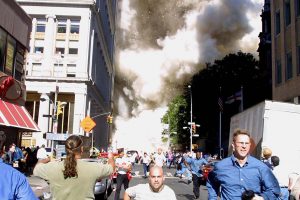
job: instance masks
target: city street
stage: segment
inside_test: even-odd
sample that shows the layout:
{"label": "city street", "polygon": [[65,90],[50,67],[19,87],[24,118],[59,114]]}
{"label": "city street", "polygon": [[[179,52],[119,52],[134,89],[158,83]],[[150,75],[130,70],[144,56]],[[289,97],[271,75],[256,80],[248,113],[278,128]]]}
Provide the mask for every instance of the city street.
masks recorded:
{"label": "city street", "polygon": [[[170,169],[164,166],[165,184],[172,188],[175,192],[177,197],[177,200],[189,200],[193,199],[193,193],[192,191],[193,187],[191,182],[191,184],[187,184],[187,179],[183,177],[182,179],[173,176],[175,172],[175,171],[174,167]],[[33,177],[28,177],[30,184],[36,195],[41,197],[43,194],[43,192],[49,192],[49,187],[48,187],[46,182],[36,177],[31,176]],[[130,182],[129,186],[134,186],[141,183],[147,183],[148,179],[144,179],[143,176],[143,172],[142,165],[139,164],[134,166],[134,171],[136,174]],[[200,200],[207,200],[207,191],[205,186],[201,186],[200,189]],[[108,200],[113,200],[115,192],[113,191],[109,197]],[[120,197],[123,199],[124,189],[122,188]]]}
{"label": "city street", "polygon": [[[164,166],[165,184],[172,188],[175,192],[177,197],[177,200],[189,200],[193,199],[193,191],[192,193],[193,188],[193,184],[187,184],[187,180],[184,178],[181,179],[173,176],[175,172],[175,171],[174,167],[170,169]],[[142,183],[147,183],[148,179],[145,179],[142,177],[143,175],[142,165],[136,165],[134,166],[134,170],[138,176],[134,176],[132,180],[130,182],[129,186],[133,186]],[[201,186],[200,191],[200,200],[207,200],[207,191],[205,186]],[[113,200],[114,198],[114,193],[116,192],[112,192],[108,199]],[[124,191],[123,187],[121,193],[120,197],[123,197]]]}

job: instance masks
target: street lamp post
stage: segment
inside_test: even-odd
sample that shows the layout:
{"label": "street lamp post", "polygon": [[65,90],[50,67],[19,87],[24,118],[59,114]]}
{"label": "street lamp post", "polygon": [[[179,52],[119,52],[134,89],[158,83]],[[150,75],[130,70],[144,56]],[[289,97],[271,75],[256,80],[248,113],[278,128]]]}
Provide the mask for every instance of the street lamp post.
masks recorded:
{"label": "street lamp post", "polygon": [[192,130],[193,121],[192,116],[192,90],[191,85],[188,85],[188,86],[190,93],[190,152],[192,152],[192,139],[193,135]]}

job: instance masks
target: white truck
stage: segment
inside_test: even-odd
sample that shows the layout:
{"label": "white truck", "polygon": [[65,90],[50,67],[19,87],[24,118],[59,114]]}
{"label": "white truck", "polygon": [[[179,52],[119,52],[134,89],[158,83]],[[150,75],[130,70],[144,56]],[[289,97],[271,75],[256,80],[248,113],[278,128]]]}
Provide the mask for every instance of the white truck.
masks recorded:
{"label": "white truck", "polygon": [[272,155],[277,155],[280,159],[280,165],[284,165],[285,170],[292,172],[300,172],[300,105],[273,101],[264,101],[246,110],[231,117],[229,145],[228,151],[230,155],[232,151],[231,145],[233,132],[237,128],[239,128],[248,130],[252,139],[251,154],[260,160],[262,148],[269,147],[272,151]]}

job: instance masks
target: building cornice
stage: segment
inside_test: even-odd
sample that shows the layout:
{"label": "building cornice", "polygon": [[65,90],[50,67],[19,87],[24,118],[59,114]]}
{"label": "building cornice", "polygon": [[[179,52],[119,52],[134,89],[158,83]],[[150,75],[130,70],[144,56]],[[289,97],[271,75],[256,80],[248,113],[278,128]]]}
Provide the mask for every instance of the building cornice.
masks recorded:
{"label": "building cornice", "polygon": [[17,0],[18,3],[27,4],[25,3],[32,4],[30,3],[35,4],[70,4],[87,5],[92,5],[94,4],[94,0]]}

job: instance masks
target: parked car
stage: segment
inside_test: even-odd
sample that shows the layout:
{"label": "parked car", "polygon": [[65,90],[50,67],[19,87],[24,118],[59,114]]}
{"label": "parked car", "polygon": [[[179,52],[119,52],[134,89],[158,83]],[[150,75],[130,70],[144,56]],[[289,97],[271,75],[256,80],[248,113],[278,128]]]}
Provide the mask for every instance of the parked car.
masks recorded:
{"label": "parked car", "polygon": [[[109,177],[101,179],[98,179],[95,185],[94,193],[95,197],[95,200],[104,200],[108,199],[108,198],[112,192],[112,176]],[[102,158],[98,159],[94,158],[88,158],[84,159],[81,159],[87,162],[93,162],[106,163],[107,161],[106,159]]]}

